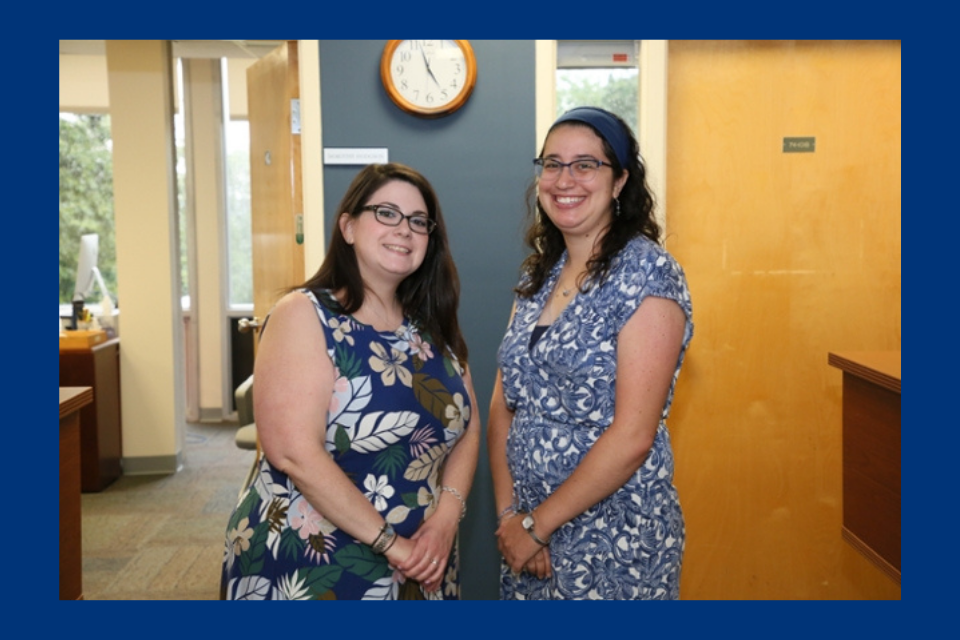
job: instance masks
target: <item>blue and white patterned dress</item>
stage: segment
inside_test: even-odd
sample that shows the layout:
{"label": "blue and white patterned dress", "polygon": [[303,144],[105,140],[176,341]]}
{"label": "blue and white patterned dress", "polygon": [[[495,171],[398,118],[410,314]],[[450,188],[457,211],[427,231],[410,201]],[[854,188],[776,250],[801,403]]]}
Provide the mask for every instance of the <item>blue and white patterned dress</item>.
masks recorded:
{"label": "blue and white patterned dress", "polygon": [[[327,351],[337,373],[328,413],[325,450],[399,534],[409,538],[435,509],[439,499],[444,461],[469,424],[472,409],[459,364],[433,346],[409,321],[394,332],[381,332],[342,313],[330,293],[303,291],[313,302],[326,339]],[[226,530],[221,589],[222,599],[349,599],[394,600],[400,598],[402,577],[389,566],[385,556],[374,554],[369,545],[360,542],[335,526],[312,506],[286,474],[274,467],[264,455],[258,473],[241,495]],[[459,599],[459,552],[456,538],[440,590],[426,594],[427,599]]]}
{"label": "blue and white patterned dress", "polygon": [[501,567],[501,598],[506,599],[678,599],[680,574],[685,538],[684,520],[673,478],[674,460],[666,422],[683,358],[693,333],[691,300],[682,267],[664,249],[644,238],[635,238],[615,258],[605,282],[577,295],[531,349],[531,336],[568,254],[564,254],[539,291],[529,299],[516,298],[516,311],[498,352],[506,405],[515,412],[507,440],[507,460],[513,478],[515,504],[523,511],[533,510],[567,479],[614,418],[618,333],[648,295],[676,300],[687,317],[681,352],[652,447],[644,464],[623,487],[555,531],[550,542],[552,576],[542,580],[525,571],[514,575],[505,561]]}

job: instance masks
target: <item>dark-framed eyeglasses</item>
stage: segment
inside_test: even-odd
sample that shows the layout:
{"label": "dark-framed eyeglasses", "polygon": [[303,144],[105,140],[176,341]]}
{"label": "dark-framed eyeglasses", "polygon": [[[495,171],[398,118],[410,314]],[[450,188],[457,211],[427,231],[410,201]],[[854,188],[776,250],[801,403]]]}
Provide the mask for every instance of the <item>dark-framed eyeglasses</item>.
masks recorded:
{"label": "dark-framed eyeglasses", "polygon": [[436,227],[436,222],[424,214],[419,214],[407,215],[402,213],[395,208],[380,204],[372,204],[361,207],[361,211],[373,211],[377,221],[387,226],[396,227],[405,219],[411,231],[423,235],[429,235]]}
{"label": "dark-framed eyeglasses", "polygon": [[552,158],[537,158],[533,160],[535,167],[535,172],[538,179],[545,182],[551,182],[559,179],[564,169],[568,167],[574,180],[581,183],[593,181],[602,166],[612,167],[611,163],[596,159],[590,158],[579,159],[568,163],[564,163]]}

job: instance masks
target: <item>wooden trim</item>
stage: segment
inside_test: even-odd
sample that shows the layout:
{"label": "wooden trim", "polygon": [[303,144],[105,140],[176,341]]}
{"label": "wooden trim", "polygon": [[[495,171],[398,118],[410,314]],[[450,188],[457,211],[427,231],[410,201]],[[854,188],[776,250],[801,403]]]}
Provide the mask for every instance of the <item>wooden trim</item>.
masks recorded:
{"label": "wooden trim", "polygon": [[846,527],[842,527],[842,538],[850,544],[855,549],[862,554],[899,585],[901,584],[901,571],[897,569]]}
{"label": "wooden trim", "polygon": [[87,386],[59,387],[60,418],[59,455],[59,599],[64,600],[83,600],[82,567],[82,540],[80,446],[80,410],[93,401],[94,393],[92,388]]}
{"label": "wooden trim", "polygon": [[828,353],[828,364],[898,394],[901,394],[901,351],[885,351],[883,352],[862,352]]}
{"label": "wooden trim", "polygon": [[92,387],[59,387],[59,414],[61,419],[73,412],[80,409],[93,401],[93,391]]}
{"label": "wooden trim", "polygon": [[647,173],[647,181],[654,193],[657,205],[654,213],[664,238],[668,235],[667,230],[667,144],[668,44],[668,40],[641,40],[639,45],[638,68],[639,83],[638,118],[638,138]]}

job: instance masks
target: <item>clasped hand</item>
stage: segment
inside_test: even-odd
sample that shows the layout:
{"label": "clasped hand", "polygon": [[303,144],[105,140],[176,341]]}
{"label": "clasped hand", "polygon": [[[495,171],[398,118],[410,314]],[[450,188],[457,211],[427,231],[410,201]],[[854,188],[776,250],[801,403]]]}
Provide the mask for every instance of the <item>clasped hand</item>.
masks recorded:
{"label": "clasped hand", "polygon": [[440,587],[442,578],[446,570],[454,536],[442,527],[435,524],[428,518],[410,538],[399,537],[387,555],[391,565],[407,579],[418,581],[427,592],[437,591]]}
{"label": "clasped hand", "polygon": [[551,574],[551,568],[549,547],[544,547],[535,542],[521,524],[522,519],[513,515],[502,520],[495,533],[499,550],[514,573],[524,570],[539,578],[548,578]]}

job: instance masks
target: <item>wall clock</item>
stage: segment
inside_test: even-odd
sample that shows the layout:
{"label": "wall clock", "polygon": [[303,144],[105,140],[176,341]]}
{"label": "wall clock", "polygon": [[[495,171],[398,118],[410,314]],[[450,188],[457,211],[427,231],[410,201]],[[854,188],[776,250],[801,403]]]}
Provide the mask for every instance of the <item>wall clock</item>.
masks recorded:
{"label": "wall clock", "polygon": [[381,56],[380,73],[382,82],[390,98],[403,110],[416,116],[427,118],[434,118],[449,115],[463,106],[469,98],[476,83],[477,73],[476,61],[472,47],[467,40],[389,40]]}

